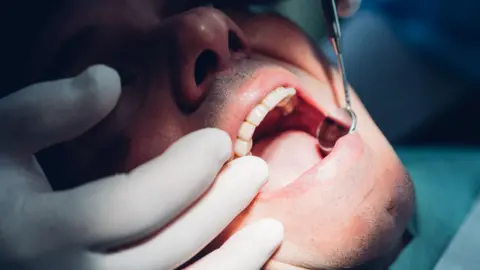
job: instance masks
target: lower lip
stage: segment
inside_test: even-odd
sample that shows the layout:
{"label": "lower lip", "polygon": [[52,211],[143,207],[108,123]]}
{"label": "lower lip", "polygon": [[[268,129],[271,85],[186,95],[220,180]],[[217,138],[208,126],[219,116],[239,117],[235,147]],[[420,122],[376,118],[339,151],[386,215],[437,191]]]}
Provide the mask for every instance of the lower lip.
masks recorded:
{"label": "lower lip", "polygon": [[[265,191],[267,190],[261,190],[257,197],[258,200],[270,200],[279,198],[296,197],[300,197],[307,192],[316,186],[320,185],[324,181],[318,181],[322,179],[310,177],[307,175],[314,173],[329,163],[336,160],[337,162],[341,161],[342,166],[353,163],[360,157],[362,146],[362,142],[358,134],[355,132],[343,136],[335,145],[330,154],[320,161],[314,166],[304,173],[298,178],[282,187],[276,189]],[[338,168],[331,168],[336,169]]]}

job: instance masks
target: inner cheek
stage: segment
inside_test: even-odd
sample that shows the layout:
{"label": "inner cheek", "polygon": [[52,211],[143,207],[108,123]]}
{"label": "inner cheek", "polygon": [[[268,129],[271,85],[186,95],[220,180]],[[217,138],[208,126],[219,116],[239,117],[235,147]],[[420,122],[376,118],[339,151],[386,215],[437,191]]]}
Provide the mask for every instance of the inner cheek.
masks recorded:
{"label": "inner cheek", "polygon": [[[266,55],[286,62],[294,65],[306,71],[322,82],[326,82],[330,81],[330,75],[325,71],[329,71],[329,64],[327,59],[324,55],[303,31],[287,19],[276,16],[266,15],[261,15],[246,19],[240,19],[236,21],[248,37],[253,50]],[[270,31],[270,29],[278,29],[278,31]]]}

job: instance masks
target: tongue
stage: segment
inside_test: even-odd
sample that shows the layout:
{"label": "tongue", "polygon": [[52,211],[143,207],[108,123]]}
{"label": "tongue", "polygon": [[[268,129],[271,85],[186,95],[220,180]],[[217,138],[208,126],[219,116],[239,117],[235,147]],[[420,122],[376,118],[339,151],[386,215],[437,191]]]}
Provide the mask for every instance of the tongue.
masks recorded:
{"label": "tongue", "polygon": [[256,142],[252,150],[252,154],[265,160],[269,166],[269,180],[263,191],[270,191],[278,189],[285,186],[294,181],[320,161],[322,158],[318,151],[316,144],[316,139],[311,135],[301,131],[287,131]]}

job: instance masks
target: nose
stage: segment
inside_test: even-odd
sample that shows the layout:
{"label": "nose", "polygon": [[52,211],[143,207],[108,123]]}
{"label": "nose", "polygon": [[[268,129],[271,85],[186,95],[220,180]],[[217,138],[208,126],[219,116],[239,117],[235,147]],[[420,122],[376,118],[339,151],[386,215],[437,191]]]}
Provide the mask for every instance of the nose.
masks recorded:
{"label": "nose", "polygon": [[194,112],[199,106],[207,94],[208,82],[214,73],[223,70],[231,60],[232,54],[239,53],[245,53],[248,49],[247,41],[243,33],[237,25],[222,12],[213,8],[196,8],[172,18],[165,26],[169,33],[168,39],[162,42],[169,42],[169,50],[168,54],[174,95],[181,110],[187,113]]}

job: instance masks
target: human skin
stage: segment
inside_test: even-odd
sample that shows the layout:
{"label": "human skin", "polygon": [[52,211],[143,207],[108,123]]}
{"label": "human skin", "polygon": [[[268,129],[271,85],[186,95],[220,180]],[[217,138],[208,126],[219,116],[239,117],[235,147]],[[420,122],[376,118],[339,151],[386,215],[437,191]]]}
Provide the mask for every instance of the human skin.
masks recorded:
{"label": "human skin", "polygon": [[[321,54],[302,31],[289,21],[276,15],[251,15],[239,7],[219,10],[199,6],[192,1],[124,0],[72,0],[56,10],[34,40],[30,43],[24,78],[25,83],[61,78],[77,74],[90,65],[99,63],[106,64],[118,70],[122,78],[122,96],[116,109],[97,126],[77,139],[53,147],[39,154],[40,162],[55,189],[70,188],[109,174],[127,171],[161,154],[174,142],[190,132],[207,127],[215,127],[226,131],[235,142],[240,125],[252,108],[269,92],[278,86],[294,86],[301,95],[325,115],[335,115],[337,108],[344,104],[340,78],[327,64]],[[270,157],[265,157],[270,167],[269,183],[248,209],[243,212],[206,250],[211,250],[245,224],[266,217],[278,219],[285,225],[285,241],[265,269],[334,269],[369,266],[368,270],[386,268],[400,250],[402,237],[414,207],[413,186],[402,164],[357,97],[353,95],[352,101],[359,123],[357,131],[340,139],[331,154],[324,158],[318,152],[314,137],[300,131],[282,133],[272,144]],[[295,175],[295,181],[286,187],[278,189],[287,174]],[[209,50],[211,54],[199,61],[204,50]],[[284,166],[277,166],[274,159],[280,159]],[[254,147],[254,154],[261,152]]]}

